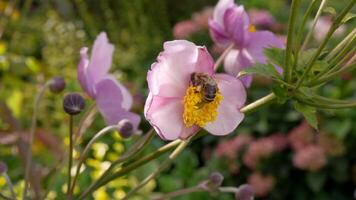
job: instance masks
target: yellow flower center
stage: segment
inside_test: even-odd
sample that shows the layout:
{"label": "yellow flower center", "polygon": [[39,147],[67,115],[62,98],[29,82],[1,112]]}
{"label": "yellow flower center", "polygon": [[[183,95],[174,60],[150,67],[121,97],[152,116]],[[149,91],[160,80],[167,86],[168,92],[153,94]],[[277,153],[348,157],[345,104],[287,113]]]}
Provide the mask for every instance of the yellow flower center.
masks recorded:
{"label": "yellow flower center", "polygon": [[249,25],[248,31],[251,32],[255,32],[256,31],[256,27],[255,26],[251,24],[252,25]]}
{"label": "yellow flower center", "polygon": [[184,98],[184,107],[183,118],[184,122],[187,127],[190,127],[194,125],[198,125],[199,127],[203,127],[207,124],[205,123],[211,122],[215,120],[218,114],[217,109],[223,97],[218,89],[216,93],[215,97],[213,101],[209,102],[204,99],[204,93],[201,91],[199,91],[198,87],[193,86],[189,86],[187,90],[186,89],[186,94]]}

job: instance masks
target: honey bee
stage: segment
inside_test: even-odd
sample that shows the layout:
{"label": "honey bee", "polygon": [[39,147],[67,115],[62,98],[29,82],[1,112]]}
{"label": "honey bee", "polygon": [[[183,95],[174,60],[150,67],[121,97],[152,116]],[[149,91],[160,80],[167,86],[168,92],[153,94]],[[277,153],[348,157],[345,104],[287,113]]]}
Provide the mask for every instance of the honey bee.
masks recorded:
{"label": "honey bee", "polygon": [[216,94],[218,91],[218,87],[216,82],[212,77],[205,73],[195,73],[195,72],[191,74],[191,84],[196,87],[198,88],[198,92],[202,92],[203,94],[203,100],[205,103],[209,103],[215,100]]}

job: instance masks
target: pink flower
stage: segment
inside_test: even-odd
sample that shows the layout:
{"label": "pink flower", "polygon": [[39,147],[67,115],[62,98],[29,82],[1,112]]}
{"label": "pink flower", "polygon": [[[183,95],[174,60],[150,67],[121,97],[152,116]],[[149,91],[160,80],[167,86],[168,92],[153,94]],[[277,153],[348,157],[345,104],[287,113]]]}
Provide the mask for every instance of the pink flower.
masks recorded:
{"label": "pink flower", "polygon": [[275,133],[277,134],[274,134],[268,137],[269,140],[271,140],[274,146],[274,149],[277,151],[281,151],[285,149],[288,145],[288,139],[285,134],[279,133]]}
{"label": "pink flower", "polygon": [[193,34],[199,31],[200,29],[200,27],[192,20],[184,20],[186,21],[181,21],[175,24],[175,25],[173,28],[173,32],[174,38],[179,39],[183,39],[187,38]]}
{"label": "pink flower", "polygon": [[251,19],[251,23],[257,26],[258,27],[262,28],[267,29],[273,26],[276,22],[274,18],[270,13],[270,12],[266,10],[252,9],[248,11],[248,14]]}
{"label": "pink flower", "polygon": [[[332,25],[332,18],[328,16],[323,16],[319,18],[315,26],[315,29],[313,33],[315,39],[320,42],[321,41],[324,39],[327,34],[327,33]],[[344,33],[346,29],[344,25],[342,25],[335,31],[334,36],[340,36]],[[312,23],[310,23],[310,28],[312,25]]]}
{"label": "pink flower", "polygon": [[248,149],[243,158],[243,161],[245,165],[252,169],[255,169],[259,161],[264,158],[267,158],[276,150],[275,147],[274,143],[271,139],[267,138],[262,138],[251,143]]}
{"label": "pink flower", "polygon": [[[256,31],[255,27],[250,23],[250,19],[242,6],[235,5],[233,0],[220,0],[216,6],[214,12],[213,17],[209,22],[210,34],[214,42],[224,47],[234,44],[234,49],[229,52],[224,61],[225,71],[233,76],[237,76],[239,72],[246,68],[251,66],[256,63],[266,63],[267,61],[264,55],[263,50],[270,47],[284,48],[283,42],[271,32],[267,31]],[[241,79],[246,87],[250,86],[252,80],[252,76],[247,76]]]}
{"label": "pink flower", "polygon": [[293,163],[295,167],[311,171],[316,171],[320,169],[326,165],[327,161],[326,156],[324,151],[320,146],[316,145],[310,145],[302,149],[299,149],[293,157]]}
{"label": "pink flower", "polygon": [[273,189],[275,182],[275,180],[273,176],[269,175],[262,175],[262,174],[258,172],[254,172],[256,173],[251,174],[248,179],[248,185],[249,183],[252,187],[254,192],[257,197],[262,197],[268,195],[269,192]]}
{"label": "pink flower", "polygon": [[220,157],[224,156],[230,159],[235,159],[237,156],[240,150],[250,143],[252,139],[249,135],[244,134],[240,134],[230,140],[222,141],[222,142],[218,144],[216,151],[216,155]]}
{"label": "pink flower", "polygon": [[315,134],[312,128],[306,121],[305,121],[291,131],[288,136],[288,139],[291,145],[294,150],[298,150],[303,148],[308,145],[313,143],[315,139]]}
{"label": "pink flower", "polygon": [[78,79],[82,88],[90,97],[94,99],[99,110],[105,121],[109,125],[113,125],[124,119],[128,119],[133,125],[135,130],[137,128],[140,121],[140,116],[129,111],[132,105],[132,97],[128,90],[111,75],[108,72],[111,66],[114,47],[113,45],[109,43],[106,33],[102,32],[97,37],[94,43],[90,58],[89,60],[87,52],[89,48],[83,47],[80,52],[81,57],[77,73]]}
{"label": "pink flower", "polygon": [[174,140],[178,138],[186,138],[194,134],[202,127],[213,135],[226,135],[233,131],[243,119],[245,115],[240,112],[240,108],[245,104],[246,94],[244,88],[241,82],[233,77],[226,74],[215,74],[213,67],[214,63],[213,59],[204,47],[197,46],[193,43],[183,40],[177,40],[164,43],[164,51],[159,54],[156,63],[152,64],[151,69],[148,73],[147,77],[148,85],[150,91],[145,106],[145,117],[155,129],[161,138],[168,140]]}

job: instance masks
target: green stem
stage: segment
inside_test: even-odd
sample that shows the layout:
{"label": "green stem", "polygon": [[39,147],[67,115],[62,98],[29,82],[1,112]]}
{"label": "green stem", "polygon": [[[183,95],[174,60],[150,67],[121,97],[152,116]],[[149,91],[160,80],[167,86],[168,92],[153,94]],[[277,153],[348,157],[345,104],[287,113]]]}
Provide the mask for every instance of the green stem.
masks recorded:
{"label": "green stem", "polygon": [[138,185],[126,195],[123,199],[123,200],[127,200],[127,199],[138,191],[144,186],[151,180],[155,178],[157,176],[164,170],[172,164],[172,163],[181,152],[187,147],[190,142],[192,137],[191,137],[186,140],[182,141],[176,149],[169,155],[168,159],[167,159],[161,164],[157,170],[152,173],[147,177]]}
{"label": "green stem", "polygon": [[295,57],[292,70],[293,72],[297,66],[300,52],[302,45],[300,45],[301,39],[302,41],[303,34],[305,27],[305,25],[313,9],[317,2],[317,0],[313,0],[309,5],[307,10],[303,18],[301,25],[298,30],[297,32],[298,34],[296,41],[296,48]]}
{"label": "green stem", "polygon": [[[105,178],[101,181],[100,182],[96,182],[91,185],[79,196],[78,200],[80,200],[85,199],[88,195],[92,193],[97,189],[111,181],[124,175],[149,162],[153,160],[174,148],[175,147],[183,141],[177,140],[174,141],[164,146],[144,157],[140,159],[135,161],[129,165],[125,166],[118,171]],[[258,108],[263,106],[271,102],[276,99],[276,96],[272,93],[244,107],[240,110],[243,113],[247,114],[252,112]]]}
{"label": "green stem", "polygon": [[172,192],[165,194],[162,196],[158,198],[154,198],[153,200],[163,200],[172,198],[188,194],[198,192],[204,191],[202,189],[196,186],[194,186],[192,187],[186,188]]}
{"label": "green stem", "polygon": [[71,188],[69,192],[69,196],[71,196],[74,190],[75,185],[82,165],[86,159],[89,152],[93,144],[100,138],[108,133],[113,130],[115,130],[119,127],[116,125],[111,125],[113,126],[108,126],[99,131],[98,133],[94,135],[94,136],[89,142],[86,146],[84,150],[79,159],[78,165],[77,166],[75,175],[73,179],[73,184],[72,182]]}
{"label": "green stem", "polygon": [[100,182],[99,183],[97,182],[89,186],[78,198],[78,200],[84,199],[90,194],[100,187],[115,179],[120,177],[143,165],[169,151],[182,142],[180,140],[176,140],[164,146],[144,157],[138,160],[137,160],[114,173],[109,177],[107,177]]}
{"label": "green stem", "polygon": [[354,37],[355,37],[356,33],[356,29],[355,29],[349,33],[333,50],[326,56],[326,60],[329,61],[333,59],[339,51],[343,49],[345,45],[349,43],[350,40]]}
{"label": "green stem", "polygon": [[315,16],[313,21],[312,26],[306,37],[306,38],[303,43],[301,48],[302,52],[306,47],[306,46],[310,41],[312,35],[314,31],[316,25],[320,16],[321,15],[324,8],[326,4],[326,0],[322,0],[322,1],[317,12],[316,16]]}
{"label": "green stem", "polygon": [[293,41],[295,33],[294,33],[296,17],[297,17],[297,9],[300,2],[300,0],[293,0],[292,3],[290,15],[289,17],[288,28],[287,43],[285,61],[285,78],[286,82],[289,82],[291,80],[292,76],[292,72],[291,59],[293,53],[294,41]]}
{"label": "green stem", "polygon": [[104,180],[110,176],[113,169],[118,165],[128,160],[128,159],[132,159],[134,158],[133,156],[137,155],[142,149],[143,151],[143,147],[150,142],[153,137],[155,132],[153,131],[155,130],[151,129],[150,130],[145,136],[140,138],[140,140],[135,143],[131,148],[131,149],[123,154],[119,159],[112,163],[108,169],[94,182],[92,184],[89,188],[93,188],[98,185]]}
{"label": "green stem", "polygon": [[30,174],[32,163],[32,149],[33,141],[36,129],[37,123],[37,115],[40,101],[49,85],[49,82],[46,82],[41,88],[37,94],[35,99],[32,116],[31,125],[29,136],[28,149],[26,157],[25,177],[25,180],[23,194],[22,199],[25,200],[27,193],[29,184]]}
{"label": "green stem", "polygon": [[340,69],[339,70],[326,75],[327,76],[324,76],[317,80],[313,81],[307,85],[312,86],[313,86],[321,84],[329,81],[333,79],[337,76],[338,76],[343,73],[349,70],[352,70],[356,68],[356,63],[354,63],[347,66],[344,66]]}
{"label": "green stem", "polygon": [[68,174],[67,191],[67,199],[70,200],[72,199],[71,192],[70,194],[71,182],[72,175],[71,177],[71,172],[73,157],[73,122],[73,117],[74,116],[70,115],[69,130],[69,147],[68,164]]}
{"label": "green stem", "polygon": [[295,90],[297,90],[301,85],[306,77],[306,76],[310,71],[322,51],[331,37],[332,35],[339,26],[342,20],[349,11],[353,6],[355,4],[356,0],[352,0],[347,6],[340,14],[336,19],[329,30],[325,38],[322,43],[319,47],[317,51],[313,56],[312,58],[308,63],[306,69],[303,73],[300,79],[297,81]]}
{"label": "green stem", "polygon": [[92,120],[97,111],[96,109],[96,105],[94,102],[87,110],[84,114],[79,123],[77,131],[75,135],[74,143],[76,143],[79,138],[86,132],[87,128],[91,125],[93,120]]}
{"label": "green stem", "polygon": [[235,187],[219,187],[219,191],[221,192],[228,193],[235,193],[239,192],[239,189]]}
{"label": "green stem", "polygon": [[241,112],[245,114],[251,113],[252,112],[258,108],[267,104],[271,102],[276,99],[276,97],[274,93],[271,93],[266,96],[261,98],[250,104],[242,108],[240,111]]}

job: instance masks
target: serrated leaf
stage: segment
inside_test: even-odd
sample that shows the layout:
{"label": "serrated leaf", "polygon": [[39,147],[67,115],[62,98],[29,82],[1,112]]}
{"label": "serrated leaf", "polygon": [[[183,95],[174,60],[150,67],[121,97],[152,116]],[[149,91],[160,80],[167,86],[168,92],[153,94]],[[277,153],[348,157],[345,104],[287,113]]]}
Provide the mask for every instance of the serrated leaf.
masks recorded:
{"label": "serrated leaf", "polygon": [[263,64],[257,63],[259,64],[255,64],[255,65],[244,70],[243,71],[242,73],[249,74],[257,74],[263,76],[271,77],[280,79],[281,77],[280,75],[272,64]]}
{"label": "serrated leaf", "polygon": [[284,49],[276,48],[267,48],[269,49],[265,49],[264,52],[265,56],[267,57],[270,62],[271,63],[283,68],[284,66],[285,51]]}
{"label": "serrated leaf", "polygon": [[347,13],[346,15],[341,22],[343,24],[349,21],[350,20],[351,20],[356,17],[356,14],[354,13]]}
{"label": "serrated leaf", "polygon": [[306,105],[296,102],[294,104],[295,109],[302,114],[307,121],[313,128],[318,129],[318,122],[316,114],[316,108]]}
{"label": "serrated leaf", "polygon": [[309,49],[305,51],[301,52],[301,53],[298,60],[298,68],[304,68],[306,67],[308,63],[315,54],[317,50],[318,49],[312,48],[314,49]]}
{"label": "serrated leaf", "polygon": [[273,92],[277,97],[277,102],[281,104],[283,104],[287,101],[288,97],[288,92],[286,88],[281,86],[281,85],[276,84],[272,86],[272,90]]}

